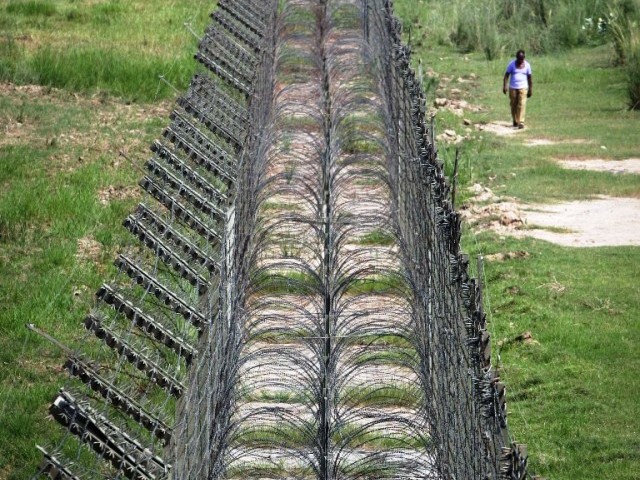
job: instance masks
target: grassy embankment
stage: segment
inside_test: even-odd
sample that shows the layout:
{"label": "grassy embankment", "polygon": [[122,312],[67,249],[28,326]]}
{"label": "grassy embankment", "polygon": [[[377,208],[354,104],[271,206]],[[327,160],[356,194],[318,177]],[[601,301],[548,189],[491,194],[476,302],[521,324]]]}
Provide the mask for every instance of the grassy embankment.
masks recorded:
{"label": "grassy embankment", "polygon": [[98,89],[128,100],[147,102],[173,95],[171,87],[157,78],[160,74],[181,91],[186,87],[195,66],[190,56],[194,52],[195,37],[185,30],[185,22],[196,32],[201,32],[207,21],[206,15],[215,7],[215,2],[151,2],[112,0],[93,2],[30,0],[0,1],[0,81],[51,86],[77,92]]}
{"label": "grassy embankment", "polygon": [[[519,240],[486,232],[475,235],[467,227],[463,247],[472,255],[524,251],[530,256],[485,264],[485,291],[497,363],[507,384],[510,428],[516,439],[529,445],[531,471],[552,479],[635,479],[640,477],[640,407],[637,398],[640,387],[640,287],[638,283],[640,247],[565,248],[535,239]],[[460,195],[469,197],[464,187],[477,182],[492,189],[497,195],[535,204],[588,198],[597,195],[640,197],[640,176],[564,170],[553,161],[558,158],[602,158],[609,159],[640,158],[640,112],[628,110],[628,76],[624,67],[616,66],[615,50],[610,43],[584,41],[580,46],[568,45],[546,54],[535,54],[535,47],[523,41],[534,71],[534,95],[528,104],[528,129],[508,138],[473,130],[461,146]],[[490,61],[482,50],[462,53],[449,35],[457,30],[456,1],[447,9],[441,8],[444,2],[419,2],[420,9],[412,2],[396,1],[396,9],[405,22],[405,33],[414,45],[414,60],[421,59],[425,73],[430,66],[438,75],[430,83],[440,86],[429,97],[459,97],[482,107],[482,111],[463,115],[475,124],[496,121],[510,122],[508,102],[501,92],[502,73],[516,46],[503,31],[506,47]],[[443,110],[437,116],[438,130],[453,129],[464,135],[463,119]],[[545,138],[560,142],[553,146],[525,147],[526,138]],[[451,172],[455,149],[441,145],[441,154]],[[525,331],[533,332],[533,343],[515,340]],[[555,2],[582,8],[590,2]],[[584,143],[561,143],[583,138]]]}
{"label": "grassy embankment", "polygon": [[[191,22],[195,31],[202,31],[215,2],[120,1],[84,2],[62,1],[0,1],[0,250],[0,479],[28,479],[41,459],[34,445],[63,434],[54,421],[47,420],[47,409],[58,387],[64,384],[63,353],[25,330],[25,323],[34,323],[72,346],[82,335],[80,323],[92,304],[94,292],[102,282],[113,277],[115,269],[111,265],[118,246],[131,240],[119,224],[132,209],[137,196],[136,182],[142,175],[140,168],[148,156],[148,146],[166,124],[174,90],[158,78],[162,74],[181,91],[186,86],[197,63],[192,59],[197,40],[182,25]],[[46,87],[13,87],[7,83],[38,84]],[[123,151],[138,167],[119,156]]]}
{"label": "grassy embankment", "polygon": [[[68,90],[19,91],[4,87],[0,92],[0,124],[6,134],[0,141],[0,441],[0,478],[28,478],[40,458],[32,445],[61,431],[53,422],[45,421],[47,406],[64,377],[60,370],[62,353],[26,332],[23,325],[32,321],[70,344],[82,333],[78,324],[91,305],[94,290],[113,273],[110,263],[119,244],[129,239],[118,225],[135,202],[122,187],[133,187],[141,173],[117,155],[123,147],[138,165],[146,158],[145,148],[166,122],[166,99],[172,91],[156,78],[162,73],[180,88],[189,80],[194,39],[182,29],[182,22],[193,20],[195,11],[189,2],[104,2],[83,6],[76,2],[0,1],[0,69],[2,80],[54,85]],[[638,248],[569,249],[534,240],[503,239],[488,233],[477,235],[465,234],[466,249],[471,255],[524,250],[530,257],[486,264],[486,290],[494,340],[508,339],[500,349],[500,363],[507,383],[512,434],[530,446],[532,470],[555,479],[631,479],[640,476],[639,409],[637,402],[640,336],[639,326]],[[462,146],[461,191],[474,181],[490,187],[498,194],[538,202],[587,197],[595,193],[637,197],[640,193],[637,177],[560,170],[552,158],[567,156],[621,158],[639,155],[639,114],[627,111],[625,70],[612,66],[613,49],[583,45],[579,50],[544,56],[528,55],[535,71],[536,93],[529,106],[528,130],[509,140],[478,132]],[[465,114],[474,122],[508,119],[508,108],[499,88],[510,44],[497,60],[487,62],[483,52],[462,53],[447,42],[449,28],[456,26],[453,8],[437,22],[420,17],[412,33],[417,57],[438,73],[455,79],[448,85],[441,79],[443,93],[459,87],[464,98],[485,108],[483,112]],[[527,137],[591,139],[590,143],[528,148],[521,143]],[[414,19],[416,2],[396,0],[396,7],[409,25]],[[438,127],[462,130],[461,119],[445,112],[438,116]],[[195,31],[201,30],[209,4],[198,3]],[[538,343],[522,344],[512,339],[529,329]],[[457,84],[456,78],[476,72],[477,81]],[[452,149],[442,147],[442,155],[451,167]],[[421,16],[436,2],[418,2]],[[427,25],[435,27],[421,39]],[[148,103],[126,105],[131,100]]]}

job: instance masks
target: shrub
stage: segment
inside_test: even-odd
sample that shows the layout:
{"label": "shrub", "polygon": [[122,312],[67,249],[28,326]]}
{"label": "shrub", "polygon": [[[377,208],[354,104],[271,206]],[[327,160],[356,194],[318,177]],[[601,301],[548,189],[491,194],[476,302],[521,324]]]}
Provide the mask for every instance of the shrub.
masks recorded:
{"label": "shrub", "polygon": [[608,6],[610,7],[598,18],[597,27],[598,32],[602,37],[611,42],[615,52],[616,58],[615,62],[619,65],[626,65],[628,55],[636,49],[640,40],[638,32],[638,25],[640,22],[640,0],[619,0]]}
{"label": "shrub", "polygon": [[626,66],[628,79],[628,89],[629,105],[632,110],[640,110],[640,46],[636,45],[633,51],[628,55],[628,62]]}
{"label": "shrub", "polygon": [[[607,3],[603,0],[486,0],[482,2],[473,2],[469,0],[457,0],[455,10],[456,14],[450,39],[462,52],[483,51],[488,59],[496,58],[505,50],[509,52],[522,48],[533,53],[541,53],[588,44],[595,41],[602,43],[603,39],[598,33],[594,19]],[[639,0],[619,0],[633,4]],[[628,6],[630,12],[635,10]]]}
{"label": "shrub", "polygon": [[571,48],[590,43],[592,39],[596,38],[592,17],[593,13],[582,0],[573,0],[559,3],[555,10],[549,27],[550,31],[550,38],[552,45],[549,45],[549,50],[553,50],[553,45],[558,46],[565,48]]}
{"label": "shrub", "polygon": [[502,52],[501,39],[499,34],[497,28],[492,28],[491,26],[485,25],[482,31],[481,36],[481,40],[484,53],[487,60],[492,60],[496,59],[500,57]]}
{"label": "shrub", "polygon": [[501,38],[496,20],[497,16],[497,9],[495,0],[482,3],[467,3],[461,10],[459,14],[455,32],[451,35],[451,39],[456,46],[464,53],[468,53],[478,49],[482,50],[488,60],[493,60],[499,56],[503,48]]}
{"label": "shrub", "polygon": [[456,30],[452,33],[451,38],[452,42],[456,45],[461,52],[466,53],[474,51],[478,45],[479,39],[478,24],[478,20],[474,12],[468,12],[470,13],[460,15],[456,24]]}

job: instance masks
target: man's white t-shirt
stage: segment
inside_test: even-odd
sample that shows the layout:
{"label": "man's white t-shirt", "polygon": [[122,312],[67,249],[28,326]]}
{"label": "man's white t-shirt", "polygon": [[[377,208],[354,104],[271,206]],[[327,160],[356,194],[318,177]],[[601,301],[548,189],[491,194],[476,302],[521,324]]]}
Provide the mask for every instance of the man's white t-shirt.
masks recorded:
{"label": "man's white t-shirt", "polygon": [[525,60],[521,68],[516,68],[516,59],[510,62],[505,73],[510,75],[510,80],[509,87],[512,89],[528,89],[528,82],[527,77],[532,74],[531,65]]}

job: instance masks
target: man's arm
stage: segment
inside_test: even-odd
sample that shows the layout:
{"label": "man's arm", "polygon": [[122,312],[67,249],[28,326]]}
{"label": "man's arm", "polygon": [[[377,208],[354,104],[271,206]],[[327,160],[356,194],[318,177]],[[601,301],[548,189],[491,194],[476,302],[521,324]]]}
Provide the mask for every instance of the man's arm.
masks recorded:
{"label": "man's arm", "polygon": [[511,75],[507,72],[508,73],[505,73],[503,81],[503,94],[506,94],[508,90],[509,76]]}
{"label": "man's arm", "polygon": [[531,97],[533,93],[533,83],[532,76],[530,73],[527,77],[528,84],[528,88],[527,97]]}

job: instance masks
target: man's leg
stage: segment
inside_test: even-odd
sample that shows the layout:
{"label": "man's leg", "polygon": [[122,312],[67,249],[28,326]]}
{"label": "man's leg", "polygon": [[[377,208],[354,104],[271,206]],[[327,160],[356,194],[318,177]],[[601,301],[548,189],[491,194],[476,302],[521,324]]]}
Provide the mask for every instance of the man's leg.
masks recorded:
{"label": "man's leg", "polygon": [[514,127],[518,125],[517,117],[518,101],[518,90],[513,89],[509,89],[509,97],[510,101],[511,113]]}
{"label": "man's leg", "polygon": [[527,97],[528,89],[521,89],[518,91],[519,101],[519,106],[518,125],[524,125],[525,120]]}

